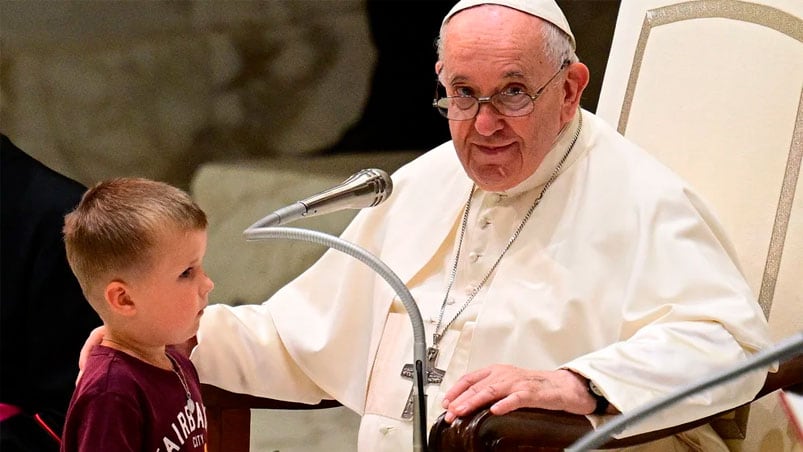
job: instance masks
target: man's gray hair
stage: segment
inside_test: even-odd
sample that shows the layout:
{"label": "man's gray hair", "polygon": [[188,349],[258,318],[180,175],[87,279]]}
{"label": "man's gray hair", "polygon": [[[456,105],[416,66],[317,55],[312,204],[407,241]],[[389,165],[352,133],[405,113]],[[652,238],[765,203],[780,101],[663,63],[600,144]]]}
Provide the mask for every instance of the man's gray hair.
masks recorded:
{"label": "man's gray hair", "polygon": [[[542,39],[543,51],[546,56],[554,65],[556,69],[566,61],[573,63],[580,61],[574,50],[573,40],[561,29],[549,21],[542,20],[543,25],[541,29],[543,40]],[[436,41],[437,55],[440,62],[443,57],[443,45],[445,30],[449,22],[447,19],[441,26],[439,36]]]}

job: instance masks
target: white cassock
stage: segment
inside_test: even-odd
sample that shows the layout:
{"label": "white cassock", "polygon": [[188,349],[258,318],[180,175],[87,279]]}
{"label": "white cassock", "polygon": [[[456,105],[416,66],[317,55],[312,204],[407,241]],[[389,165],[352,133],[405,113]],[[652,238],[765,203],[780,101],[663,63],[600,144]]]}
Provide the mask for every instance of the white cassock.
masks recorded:
{"label": "white cassock", "polygon": [[[443,394],[464,373],[498,362],[544,371],[566,366],[597,382],[613,405],[625,412],[725,368],[770,345],[767,323],[736,262],[734,250],[711,211],[685,182],[589,112],[584,111],[581,133],[566,162],[518,237],[484,285],[480,284],[572,141],[579,115],[568,126],[533,177],[505,193],[474,192],[456,278],[446,303],[441,325],[446,325],[464,305],[468,294],[479,284],[482,289],[451,325],[440,344],[437,367],[446,371],[443,384],[427,386],[429,424],[440,414]],[[361,261],[331,249],[312,267],[261,305],[209,306],[200,324],[199,345],[191,355],[203,381],[236,392],[309,403],[332,398],[363,415],[358,441],[361,452],[398,451],[412,449],[412,423],[400,417],[411,389],[411,381],[401,376],[402,367],[413,360],[412,326],[403,306],[391,288]],[[425,321],[428,345],[438,321],[460,233],[464,207],[473,185],[461,167],[451,142],[444,143],[394,173],[394,194],[383,205],[361,211],[342,236],[381,258],[408,285]],[[764,381],[765,370],[695,396],[624,431],[623,436],[666,427],[725,410],[751,400]]]}

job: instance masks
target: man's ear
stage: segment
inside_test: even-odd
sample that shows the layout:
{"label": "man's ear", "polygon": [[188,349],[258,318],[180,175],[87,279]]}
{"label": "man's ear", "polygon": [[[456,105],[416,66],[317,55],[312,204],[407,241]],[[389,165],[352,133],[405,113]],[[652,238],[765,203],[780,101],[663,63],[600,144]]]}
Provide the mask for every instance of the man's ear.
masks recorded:
{"label": "man's ear", "polygon": [[568,122],[574,115],[579,105],[582,94],[589,81],[590,75],[587,66],[582,63],[579,62],[570,64],[566,71],[566,78],[564,84],[564,101],[561,110],[561,118],[562,122]]}
{"label": "man's ear", "polygon": [[108,306],[111,311],[119,315],[128,316],[132,315],[136,313],[136,307],[130,292],[129,287],[124,281],[118,280],[114,280],[107,285],[104,294],[105,299]]}

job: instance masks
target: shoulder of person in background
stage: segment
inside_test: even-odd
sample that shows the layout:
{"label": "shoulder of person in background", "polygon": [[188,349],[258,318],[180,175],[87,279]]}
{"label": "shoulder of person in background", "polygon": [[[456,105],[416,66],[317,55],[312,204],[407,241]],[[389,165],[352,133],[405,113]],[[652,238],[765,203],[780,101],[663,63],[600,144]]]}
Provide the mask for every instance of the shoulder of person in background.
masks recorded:
{"label": "shoulder of person in background", "polygon": [[2,257],[0,280],[0,403],[17,407],[21,412],[12,418],[0,422],[0,450],[58,450],[58,442],[43,427],[48,426],[56,436],[60,433],[77,374],[77,358],[85,338],[93,328],[102,323],[86,300],[67,262],[61,233],[64,215],[75,207],[86,189],[82,184],[51,169],[19,148],[3,133],[0,139],[0,233]]}

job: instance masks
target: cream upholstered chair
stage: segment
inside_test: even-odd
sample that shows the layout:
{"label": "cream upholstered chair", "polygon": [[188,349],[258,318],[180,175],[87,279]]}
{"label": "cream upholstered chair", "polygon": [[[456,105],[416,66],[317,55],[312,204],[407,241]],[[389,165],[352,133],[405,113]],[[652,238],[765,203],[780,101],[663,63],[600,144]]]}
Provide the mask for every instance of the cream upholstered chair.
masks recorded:
{"label": "cream upholstered chair", "polygon": [[[803,329],[803,212],[797,184],[803,151],[803,2],[799,0],[765,0],[748,3],[734,0],[707,0],[684,2],[661,0],[623,0],[597,112],[627,136],[643,146],[691,182],[712,203],[733,240],[745,272],[769,318],[776,341]],[[519,410],[506,416],[494,416],[483,410],[450,426],[438,420],[429,436],[432,451],[484,450],[561,450],[592,429],[585,417],[540,410]],[[743,450],[790,450],[792,434],[772,392],[778,388],[800,385],[803,374],[803,358],[799,357],[771,376],[759,396],[770,395],[753,404],[749,425],[746,407],[715,421],[724,437],[739,438],[748,435]],[[212,444],[209,450],[248,450],[248,407],[281,407],[279,402],[226,393],[208,386],[205,393]],[[691,427],[687,425],[638,437],[628,442],[647,441]]]}
{"label": "cream upholstered chair", "polygon": [[[745,273],[770,323],[775,341],[803,329],[803,197],[798,182],[803,151],[803,3],[799,0],[709,0],[684,2],[661,0],[641,0],[622,3],[597,112],[627,137],[644,147],[689,181],[711,202],[733,241]],[[750,418],[754,427],[747,450],[759,450],[758,443],[767,431],[786,424],[773,396],[754,408],[763,412]],[[747,407],[712,424],[724,438],[744,438],[747,430]]]}

